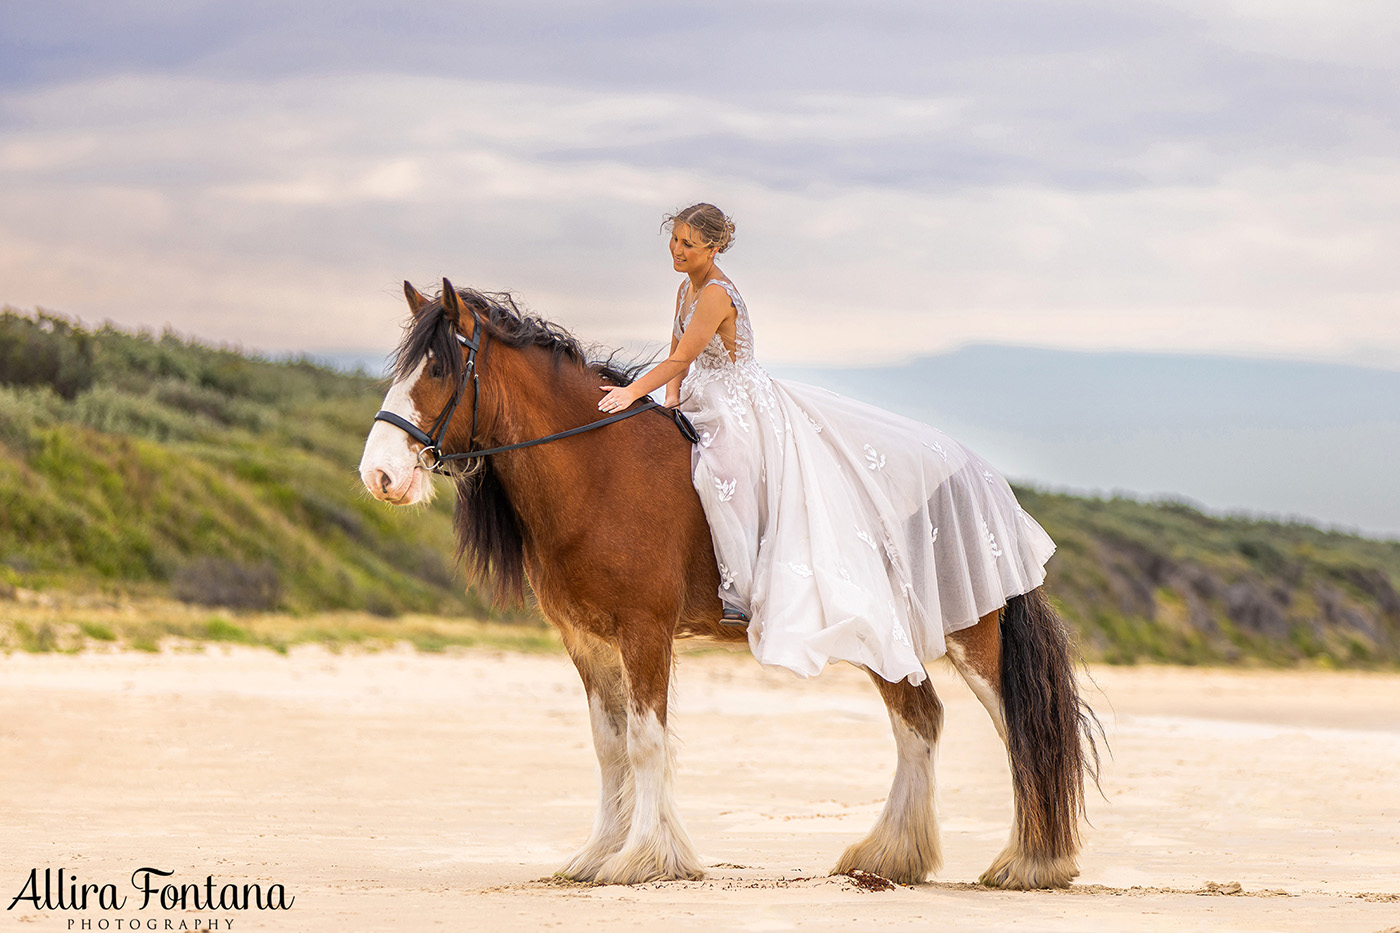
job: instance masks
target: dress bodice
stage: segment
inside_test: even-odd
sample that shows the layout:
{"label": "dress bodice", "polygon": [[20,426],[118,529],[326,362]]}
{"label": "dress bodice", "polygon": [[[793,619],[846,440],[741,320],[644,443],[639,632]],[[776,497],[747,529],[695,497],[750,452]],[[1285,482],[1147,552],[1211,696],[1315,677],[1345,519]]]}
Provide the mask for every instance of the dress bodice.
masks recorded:
{"label": "dress bodice", "polygon": [[684,299],[684,286],[677,295],[677,312],[673,329],[673,333],[677,340],[681,339],[698,304],[700,293],[709,285],[718,285],[727,293],[736,311],[735,332],[735,352],[733,360],[718,333],[714,335],[694,363],[699,369],[720,369],[754,363],[753,336],[746,307],[742,298],[733,284],[725,280],[713,278],[704,283],[688,304]]}
{"label": "dress bodice", "polygon": [[[733,417],[732,424],[746,433],[763,423],[774,436],[781,437],[788,428],[788,423],[776,404],[771,377],[754,359],[754,340],[747,307],[733,283],[713,277],[704,283],[688,303],[684,298],[684,287],[678,297],[677,315],[672,333],[680,340],[698,305],[699,292],[713,284],[723,288],[736,310],[734,359],[717,332],[693,362],[681,385],[681,408],[688,413],[710,393],[722,398]],[[713,434],[707,428],[700,430],[699,448],[707,448],[713,441]],[[751,418],[755,414],[765,416],[761,421]]]}

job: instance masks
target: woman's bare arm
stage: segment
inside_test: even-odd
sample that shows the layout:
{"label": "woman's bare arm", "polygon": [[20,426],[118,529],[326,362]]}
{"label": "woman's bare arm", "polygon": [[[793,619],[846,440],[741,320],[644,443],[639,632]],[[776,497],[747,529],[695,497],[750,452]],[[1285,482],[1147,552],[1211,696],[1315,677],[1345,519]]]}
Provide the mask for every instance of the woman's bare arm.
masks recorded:
{"label": "woman's bare arm", "polygon": [[721,288],[703,290],[682,338],[678,342],[673,338],[674,348],[669,356],[626,387],[600,386],[607,393],[599,403],[600,410],[619,410],[661,386],[684,377],[691,363],[697,358],[717,332],[720,324],[731,314],[735,313],[730,298]]}
{"label": "woman's bare arm", "polygon": [[[666,383],[665,406],[675,408],[679,403],[680,385],[688,371],[688,364],[686,369]],[[671,340],[670,356],[675,356],[679,340],[673,334]]]}
{"label": "woman's bare arm", "polygon": [[[667,388],[664,404],[668,407],[678,407],[680,385],[686,374],[685,370],[667,383]],[[681,309],[688,283],[688,279],[682,281],[679,285],[677,293],[677,308],[675,321],[679,322]],[[680,339],[675,335],[675,328],[673,323],[669,356],[674,356]]]}

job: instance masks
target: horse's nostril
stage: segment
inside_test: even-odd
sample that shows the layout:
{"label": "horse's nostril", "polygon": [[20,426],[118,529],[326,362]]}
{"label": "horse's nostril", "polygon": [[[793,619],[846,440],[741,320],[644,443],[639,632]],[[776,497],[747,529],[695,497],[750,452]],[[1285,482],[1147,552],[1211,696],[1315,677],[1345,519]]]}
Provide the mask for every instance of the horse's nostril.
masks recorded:
{"label": "horse's nostril", "polygon": [[379,485],[382,492],[387,493],[389,492],[391,484],[390,478],[387,473],[383,471],[378,471]]}

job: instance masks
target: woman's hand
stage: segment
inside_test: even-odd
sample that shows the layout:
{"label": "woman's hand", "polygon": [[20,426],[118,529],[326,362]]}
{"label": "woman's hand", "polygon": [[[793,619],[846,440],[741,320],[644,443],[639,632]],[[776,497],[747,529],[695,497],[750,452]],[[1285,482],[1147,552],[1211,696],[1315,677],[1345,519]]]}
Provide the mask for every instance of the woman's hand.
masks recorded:
{"label": "woman's hand", "polygon": [[615,386],[603,385],[599,387],[607,394],[599,402],[598,407],[600,411],[611,413],[621,411],[625,409],[642,396],[633,386]]}
{"label": "woman's hand", "polygon": [[675,395],[668,393],[665,398],[664,406],[668,408],[676,408],[680,403],[679,395]]}

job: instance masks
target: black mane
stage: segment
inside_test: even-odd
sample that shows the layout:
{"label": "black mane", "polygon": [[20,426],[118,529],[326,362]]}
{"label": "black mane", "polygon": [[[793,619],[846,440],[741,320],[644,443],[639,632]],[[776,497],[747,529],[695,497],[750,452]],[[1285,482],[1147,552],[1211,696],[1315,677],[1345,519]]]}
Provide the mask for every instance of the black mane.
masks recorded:
{"label": "black mane", "polygon": [[[454,519],[458,558],[475,580],[487,583],[498,606],[524,601],[524,536],[521,524],[489,456],[470,472],[456,472],[453,478],[458,493]],[[483,325],[490,339],[513,348],[535,346],[550,349],[555,367],[566,362],[619,385],[630,384],[649,362],[616,362],[618,351],[613,351],[605,358],[595,358],[569,331],[550,321],[522,311],[509,293],[488,293],[458,287],[457,294]],[[463,353],[439,296],[422,309],[409,324],[397,350],[393,370],[394,381],[406,378],[429,354],[446,365],[445,377],[455,384],[461,378],[464,365]]]}
{"label": "black mane", "polygon": [[[649,364],[645,361],[618,363],[616,349],[604,358],[598,358],[564,327],[536,315],[522,311],[509,292],[483,292],[459,287],[456,292],[468,309],[475,311],[478,320],[483,322],[490,338],[513,348],[536,346],[552,350],[556,367],[564,360],[620,385],[629,384]],[[453,327],[446,317],[440,297],[433,300],[410,322],[395,354],[393,377],[396,381],[409,375],[431,350],[434,357],[446,361],[449,376],[455,379],[461,376],[462,356]]]}

